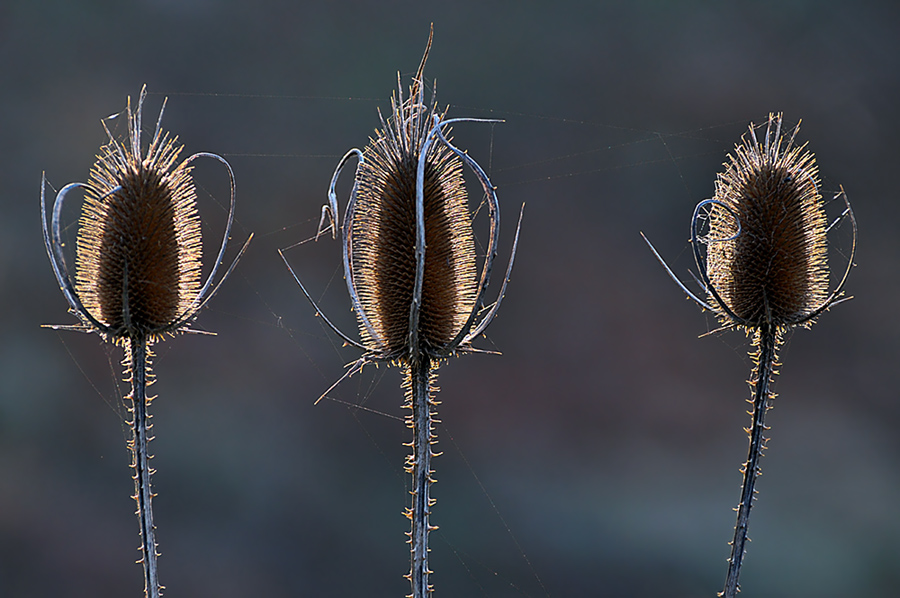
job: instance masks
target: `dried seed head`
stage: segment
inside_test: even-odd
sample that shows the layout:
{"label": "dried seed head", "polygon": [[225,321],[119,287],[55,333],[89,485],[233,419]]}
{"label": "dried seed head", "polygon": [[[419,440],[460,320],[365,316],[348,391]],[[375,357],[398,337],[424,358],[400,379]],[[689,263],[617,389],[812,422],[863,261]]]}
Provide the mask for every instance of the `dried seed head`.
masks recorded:
{"label": "dried seed head", "polygon": [[103,147],[92,170],[81,217],[77,242],[75,287],[86,310],[110,330],[111,337],[152,336],[173,330],[186,316],[200,294],[201,256],[201,232],[195,192],[188,163],[175,164],[182,149],[175,139],[157,132],[144,158],[140,155],[140,104],[135,115],[128,100],[129,140],[122,144],[111,137],[110,143]]}
{"label": "dried seed head", "polygon": [[[839,302],[855,256],[857,226],[850,203],[843,190],[834,198],[843,197],[846,208],[839,221],[848,216],[854,234],[847,267],[837,287],[828,295],[829,274],[826,240],[828,229],[814,156],[803,147],[793,146],[800,124],[787,136],[782,136],[782,114],[769,115],[763,144],[759,142],[753,124],[717,178],[715,196],[697,204],[691,223],[691,243],[700,278],[694,277],[708,294],[708,303],[686,288],[645,236],[645,240],[670,277],[702,308],[716,312],[725,327],[740,327],[753,336],[754,351],[752,357],[756,364],[750,382],[754,390],[749,456],[743,467],[744,477],[725,589],[719,596],[734,596],[738,590],[738,577],[745,550],[746,534],[760,460],[765,446],[765,415],[775,396],[771,390],[778,363],[777,353],[785,332],[795,326],[809,326],[819,314]],[[708,219],[708,232],[704,238],[698,233],[702,219]],[[706,247],[705,268],[702,246]]]}
{"label": "dried seed head", "polygon": [[[417,167],[425,140],[434,122],[435,104],[423,105],[421,89],[426,53],[411,87],[409,99],[392,99],[392,116],[366,147],[357,172],[357,192],[353,218],[350,224],[351,263],[361,305],[377,339],[361,321],[360,327],[365,345],[372,347],[380,345],[382,353],[393,358],[409,352],[410,312],[416,277],[416,189]],[[460,159],[442,143],[431,143],[427,149],[424,172],[425,263],[418,331],[419,346],[413,350],[439,351],[450,344],[466,323],[475,306],[478,290],[475,243]]]}
{"label": "dried seed head", "polygon": [[[781,328],[804,322],[827,302],[829,273],[826,248],[827,222],[819,189],[818,171],[813,154],[793,144],[800,124],[787,136],[781,134],[782,114],[770,115],[763,142],[758,141],[753,125],[728,159],[725,172],[717,176],[715,196],[711,202],[707,243],[707,274],[713,288],[731,313],[742,320],[741,325],[753,328],[765,324]],[[730,315],[720,313],[726,324],[734,324]],[[711,290],[710,303],[715,306],[718,302]]]}

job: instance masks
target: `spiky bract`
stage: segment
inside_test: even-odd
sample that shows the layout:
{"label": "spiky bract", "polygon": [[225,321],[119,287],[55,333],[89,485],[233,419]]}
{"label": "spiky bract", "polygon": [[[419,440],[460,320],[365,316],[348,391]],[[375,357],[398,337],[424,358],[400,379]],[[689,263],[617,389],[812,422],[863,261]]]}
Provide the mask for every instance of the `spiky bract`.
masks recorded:
{"label": "spiky bract", "polygon": [[[202,251],[200,223],[190,165],[176,163],[182,146],[176,144],[177,138],[156,134],[144,158],[140,154],[139,140],[121,144],[113,139],[103,147],[92,169],[80,223],[76,256],[76,288],[86,309],[99,321],[111,329],[113,338],[139,335],[152,337],[168,331],[188,313],[199,295]],[[134,137],[134,128],[129,126],[130,136]],[[129,108],[129,122],[134,119]]]}
{"label": "spiky bract", "polygon": [[[828,295],[828,271],[826,239],[827,224],[814,155],[794,143],[799,124],[789,136],[781,134],[782,115],[770,115],[764,140],[760,142],[752,125],[733,154],[729,154],[725,172],[718,175],[709,220],[709,234],[707,238],[707,273],[712,285],[728,308],[750,329],[766,323],[780,329],[804,321],[825,303]],[[725,324],[735,324],[727,314],[720,314]],[[711,294],[710,303],[715,306],[717,302]]]}
{"label": "spiky bract", "polygon": [[[352,266],[362,306],[378,338],[373,338],[365,325],[359,325],[365,343],[375,349],[379,344],[386,357],[397,358],[409,353],[410,309],[414,294],[416,269],[416,174],[422,146],[433,122],[434,106],[425,107],[415,89],[420,83],[415,81],[408,100],[394,100],[392,117],[368,144],[357,173],[357,201],[351,226]],[[448,346],[465,324],[475,306],[478,288],[475,245],[460,159],[441,143],[432,143],[427,150],[424,173],[425,262],[418,336],[420,346],[412,350],[433,353]]]}

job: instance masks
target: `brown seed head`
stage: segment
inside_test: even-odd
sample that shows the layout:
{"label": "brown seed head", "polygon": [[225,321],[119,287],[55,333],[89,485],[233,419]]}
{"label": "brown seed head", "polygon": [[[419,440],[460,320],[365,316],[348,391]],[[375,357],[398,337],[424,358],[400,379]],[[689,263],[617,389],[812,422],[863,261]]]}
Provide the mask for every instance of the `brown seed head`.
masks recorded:
{"label": "brown seed head", "polygon": [[[352,268],[362,307],[378,338],[373,338],[365,325],[359,325],[365,344],[375,349],[380,342],[383,353],[394,359],[408,352],[410,313],[416,277],[416,186],[417,166],[426,137],[433,123],[435,104],[424,106],[420,90],[427,50],[407,99],[392,99],[392,115],[367,146],[357,173],[357,201],[350,229]],[[441,143],[432,143],[427,150],[424,174],[425,263],[418,337],[421,351],[438,351],[450,344],[465,324],[475,305],[478,287],[474,238],[460,159]]]}
{"label": "brown seed head", "polygon": [[176,145],[177,139],[157,133],[144,158],[140,154],[140,133],[134,126],[136,115],[132,115],[129,101],[129,141],[122,144],[111,138],[109,144],[103,147],[91,171],[89,187],[80,220],[76,256],[76,288],[84,306],[97,320],[113,330],[112,337],[153,336],[170,331],[187,315],[199,293],[202,249],[200,224],[196,203],[196,193],[190,174],[190,166],[175,163],[183,146]]}
{"label": "brown seed head", "polygon": [[[814,155],[793,143],[800,124],[787,136],[781,133],[782,115],[770,115],[763,142],[758,141],[753,125],[728,159],[725,172],[718,175],[709,221],[709,234],[707,238],[707,276],[724,303],[745,326],[753,328],[766,324],[779,328],[784,328],[805,320],[827,301],[829,273],[826,250],[826,220]],[[723,323],[733,324],[732,318],[722,312]],[[711,293],[711,305],[718,304]]]}

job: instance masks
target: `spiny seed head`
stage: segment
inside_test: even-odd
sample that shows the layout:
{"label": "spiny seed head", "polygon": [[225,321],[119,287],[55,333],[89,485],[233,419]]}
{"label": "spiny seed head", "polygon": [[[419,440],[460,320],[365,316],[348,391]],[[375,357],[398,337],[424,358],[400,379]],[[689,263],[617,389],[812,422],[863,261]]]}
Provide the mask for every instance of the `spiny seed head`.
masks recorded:
{"label": "spiny seed head", "polygon": [[[750,329],[766,324],[782,329],[804,321],[824,304],[828,295],[829,274],[826,246],[827,223],[814,154],[793,143],[800,124],[787,136],[781,134],[782,114],[769,116],[764,140],[759,142],[753,124],[725,163],[726,171],[717,176],[716,189],[709,217],[709,234],[707,238],[707,276],[724,303]],[[729,315],[721,313],[723,323],[733,324]],[[711,305],[717,303],[711,294]]]}
{"label": "spiny seed head", "polygon": [[190,166],[176,163],[183,146],[177,145],[177,139],[157,133],[145,156],[141,157],[140,132],[134,125],[140,122],[140,114],[133,114],[128,100],[129,140],[122,144],[111,137],[109,143],[102,147],[91,172],[77,240],[75,286],[85,308],[100,322],[113,331],[109,335],[115,339],[139,336],[153,337],[172,330],[188,314],[199,294],[201,269],[201,230]]}
{"label": "spiny seed head", "polygon": [[[416,277],[416,176],[421,151],[434,120],[435,104],[424,105],[420,93],[422,66],[406,100],[392,99],[392,115],[366,147],[356,178],[358,187],[354,218],[350,224],[351,262],[361,305],[375,332],[376,339],[361,322],[360,329],[365,344],[374,348],[380,344],[384,355],[394,358],[409,353],[410,312]],[[448,346],[463,327],[475,307],[477,293],[476,252],[461,160],[442,143],[432,143],[427,150],[424,172],[425,263],[418,335],[420,346],[412,349],[425,352],[438,351]]]}

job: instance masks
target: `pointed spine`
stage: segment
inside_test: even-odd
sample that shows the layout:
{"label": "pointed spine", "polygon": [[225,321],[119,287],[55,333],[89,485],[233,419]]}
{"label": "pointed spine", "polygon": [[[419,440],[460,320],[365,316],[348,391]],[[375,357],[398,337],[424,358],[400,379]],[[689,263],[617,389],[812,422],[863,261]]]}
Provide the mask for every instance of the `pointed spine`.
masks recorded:
{"label": "pointed spine", "polygon": [[436,376],[437,366],[425,354],[420,359],[410,362],[407,368],[407,375],[404,384],[407,388],[407,402],[405,407],[412,411],[407,417],[407,426],[413,429],[412,454],[407,457],[407,472],[411,474],[413,482],[412,505],[405,513],[411,521],[411,530],[408,535],[411,548],[411,566],[409,576],[412,592],[407,598],[426,598],[433,591],[429,580],[430,570],[428,564],[428,532],[438,528],[430,525],[431,508],[435,502],[430,495],[430,486],[435,482],[430,460],[436,454],[431,450],[436,441],[433,431],[436,413],[433,409],[438,403],[431,398],[431,393],[436,390],[432,384]]}
{"label": "pointed spine", "polygon": [[145,336],[130,337],[128,343],[132,390],[129,396],[132,402],[132,419],[131,424],[133,437],[130,443],[133,458],[131,466],[134,470],[135,492],[134,498],[137,504],[137,513],[140,523],[142,561],[145,580],[145,598],[157,598],[161,595],[157,569],[157,545],[155,535],[155,526],[153,522],[151,476],[149,446],[151,425],[148,410],[149,400],[146,393],[148,378],[148,342]]}
{"label": "pointed spine", "polygon": [[751,413],[751,421],[748,457],[743,469],[743,479],[740,502],[738,506],[734,537],[731,543],[731,551],[724,589],[718,596],[726,598],[734,598],[739,591],[739,574],[745,550],[750,513],[755,495],[755,480],[761,474],[759,463],[764,451],[766,442],[765,433],[768,428],[765,425],[765,416],[770,407],[769,402],[773,397],[771,388],[776,370],[777,350],[780,343],[780,331],[769,324],[762,324],[756,333],[755,343],[758,347],[755,357],[756,365],[751,381],[754,389],[753,409]]}

